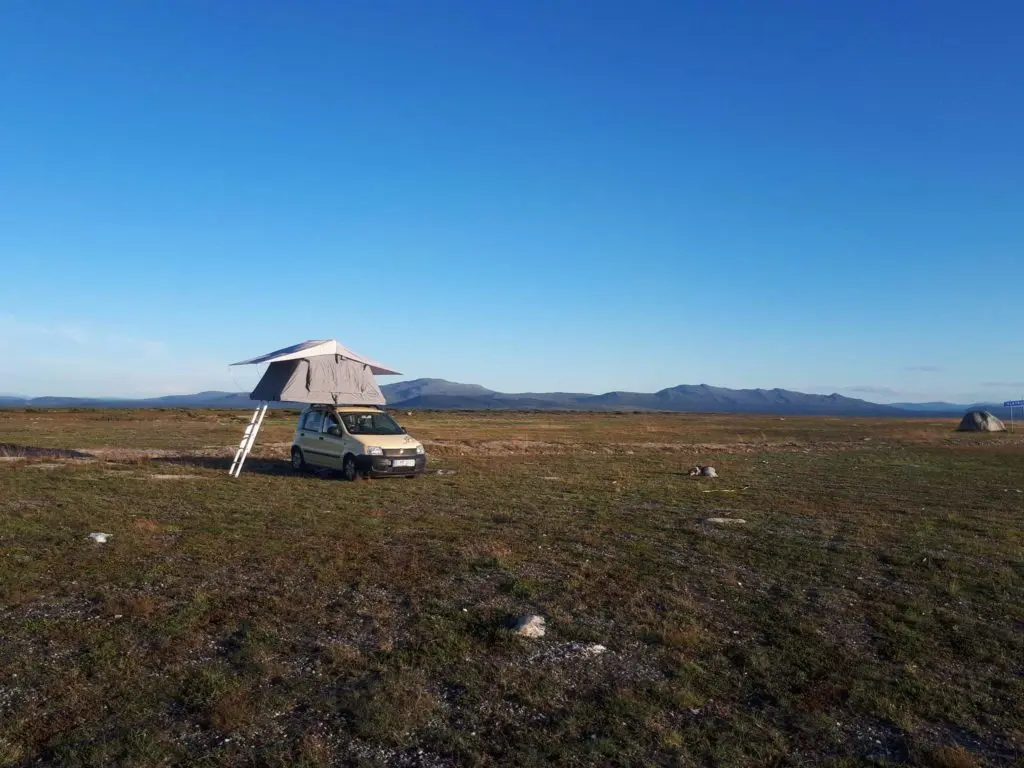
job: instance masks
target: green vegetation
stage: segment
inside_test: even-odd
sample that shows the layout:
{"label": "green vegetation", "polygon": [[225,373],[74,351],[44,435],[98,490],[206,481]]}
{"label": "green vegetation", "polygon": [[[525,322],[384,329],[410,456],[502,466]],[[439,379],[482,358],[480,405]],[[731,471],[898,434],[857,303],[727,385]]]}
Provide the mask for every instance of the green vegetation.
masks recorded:
{"label": "green vegetation", "polygon": [[[1012,765],[1024,758],[1024,440],[1012,435],[956,435],[953,422],[629,414],[420,413],[399,419],[428,447],[432,467],[453,472],[416,479],[347,483],[330,477],[291,475],[285,462],[295,416],[274,411],[240,480],[225,474],[248,413],[201,411],[0,411],[0,765],[54,764],[399,765],[567,764],[572,765]],[[507,618],[528,611],[547,617],[548,634],[538,641],[519,638],[506,629]],[[716,465],[718,480],[685,476],[696,462]],[[711,525],[707,517],[741,517],[744,525]],[[106,546],[87,540],[93,530],[114,534]],[[609,648],[598,656],[584,652],[590,642]]]}

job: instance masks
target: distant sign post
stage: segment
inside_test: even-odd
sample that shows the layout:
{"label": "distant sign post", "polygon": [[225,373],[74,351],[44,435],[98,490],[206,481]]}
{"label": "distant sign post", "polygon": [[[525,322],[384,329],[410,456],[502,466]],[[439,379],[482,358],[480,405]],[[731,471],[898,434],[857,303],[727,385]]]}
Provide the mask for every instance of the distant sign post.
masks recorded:
{"label": "distant sign post", "polygon": [[1010,411],[1011,432],[1014,432],[1014,408],[1020,407],[1024,412],[1024,400],[1012,400],[1004,402],[1004,407],[1008,407]]}

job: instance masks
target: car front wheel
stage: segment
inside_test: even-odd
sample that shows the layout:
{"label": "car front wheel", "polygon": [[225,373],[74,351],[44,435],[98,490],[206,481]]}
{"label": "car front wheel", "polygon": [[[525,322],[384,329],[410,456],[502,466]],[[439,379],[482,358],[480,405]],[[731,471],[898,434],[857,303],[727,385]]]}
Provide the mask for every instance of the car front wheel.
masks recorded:
{"label": "car front wheel", "polygon": [[355,459],[353,456],[349,455],[344,458],[342,469],[342,474],[345,480],[350,481],[355,481],[358,477],[358,472]]}

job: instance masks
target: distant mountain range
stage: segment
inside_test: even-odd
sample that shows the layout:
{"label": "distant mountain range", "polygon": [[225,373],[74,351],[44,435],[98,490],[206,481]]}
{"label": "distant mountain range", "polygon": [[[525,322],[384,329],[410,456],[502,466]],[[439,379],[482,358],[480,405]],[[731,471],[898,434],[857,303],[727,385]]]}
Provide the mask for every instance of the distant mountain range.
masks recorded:
{"label": "distant mountain range", "polygon": [[[501,393],[477,385],[452,382],[441,379],[415,379],[381,386],[390,407],[400,409],[487,410],[524,410],[651,411],[870,416],[952,415],[977,407],[989,410],[999,416],[1006,416],[1005,409],[995,405],[960,405],[942,402],[878,404],[837,394],[825,395],[808,394],[780,389],[731,389],[706,385],[680,385],[653,393],[611,392],[600,394],[572,393]],[[0,408],[141,408],[251,408],[254,404],[245,393],[207,391],[193,394],[143,399],[122,399],[0,396]]]}
{"label": "distant mountain range", "polygon": [[0,408],[138,408],[142,407],[151,408],[252,408],[253,404],[247,393],[234,393],[219,391],[205,391],[199,393],[184,395],[176,395],[154,398],[135,399],[125,398],[83,398],[51,396],[47,397],[27,398],[15,396],[0,396]]}
{"label": "distant mountain range", "polygon": [[1001,408],[1001,405],[992,403],[988,404],[981,403],[967,404],[958,404],[941,401],[933,401],[935,402],[913,403],[893,403],[892,406],[900,409],[912,411],[921,411],[937,413],[948,412],[962,412],[973,409],[980,409],[991,410],[996,407]]}

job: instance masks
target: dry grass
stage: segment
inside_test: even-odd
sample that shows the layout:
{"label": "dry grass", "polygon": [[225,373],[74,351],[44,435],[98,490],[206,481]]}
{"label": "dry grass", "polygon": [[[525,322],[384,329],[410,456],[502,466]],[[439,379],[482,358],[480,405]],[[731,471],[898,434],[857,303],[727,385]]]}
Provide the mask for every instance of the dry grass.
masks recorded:
{"label": "dry grass", "polygon": [[[419,413],[402,421],[427,444],[432,467],[450,471],[418,480],[359,483],[290,474],[285,461],[295,415],[273,411],[244,477],[230,481],[225,472],[248,415],[235,412],[0,412],[0,444],[18,446],[16,460],[0,463],[0,764],[457,765],[562,763],[572,765],[1012,765],[1021,761],[1024,714],[1024,537],[1024,443],[1013,435],[956,435],[953,422],[628,414]],[[531,643],[510,634],[506,619],[529,610],[547,618],[549,635]],[[718,480],[687,478],[686,468],[700,461],[718,467]],[[716,526],[701,522],[708,517],[743,517],[746,526]],[[105,546],[85,538],[94,530],[115,534]],[[579,651],[591,642],[610,649],[597,657]]]}
{"label": "dry grass", "polygon": [[955,747],[940,747],[929,752],[926,758],[926,764],[934,768],[979,768],[979,760],[960,745]]}

